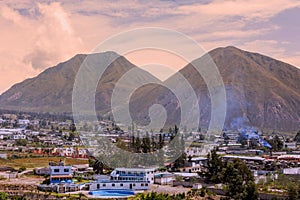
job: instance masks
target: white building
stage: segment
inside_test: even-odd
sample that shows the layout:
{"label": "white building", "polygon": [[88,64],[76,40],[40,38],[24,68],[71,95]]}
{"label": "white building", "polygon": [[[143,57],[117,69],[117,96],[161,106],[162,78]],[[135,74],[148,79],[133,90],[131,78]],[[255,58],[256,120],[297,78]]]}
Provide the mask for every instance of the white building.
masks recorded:
{"label": "white building", "polygon": [[20,134],[12,134],[14,135],[10,135],[10,139],[13,140],[26,139],[26,135]]}
{"label": "white building", "polygon": [[156,168],[147,168],[149,169],[141,168],[116,168],[110,175],[110,177],[106,179],[98,179],[98,181],[90,184],[90,190],[112,189],[121,189],[140,190],[147,190],[150,188],[150,184],[155,182],[154,181],[154,174],[156,170]]}
{"label": "white building", "polygon": [[296,168],[287,168],[283,169],[283,174],[296,175],[300,175],[300,167]]}
{"label": "white building", "polygon": [[171,184],[175,179],[173,174],[168,172],[161,172],[163,173],[159,173],[155,174],[154,181],[155,184],[166,185]]}
{"label": "white building", "polygon": [[67,182],[72,182],[72,166],[64,166],[63,162],[60,162],[59,165],[51,166],[49,166],[50,176],[50,183],[61,183],[62,181]]}
{"label": "white building", "polygon": [[19,125],[26,125],[30,124],[30,120],[24,119],[19,119],[18,122]]}

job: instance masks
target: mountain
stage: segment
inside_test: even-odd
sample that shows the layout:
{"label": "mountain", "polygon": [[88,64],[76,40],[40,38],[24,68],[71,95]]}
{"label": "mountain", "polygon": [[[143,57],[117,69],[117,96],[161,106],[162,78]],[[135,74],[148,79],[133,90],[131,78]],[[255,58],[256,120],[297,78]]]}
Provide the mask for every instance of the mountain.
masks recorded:
{"label": "mountain", "polygon": [[154,78],[152,75],[147,72],[142,70],[131,63],[125,58],[113,52],[107,52],[103,53],[100,53],[88,55],[82,54],[77,55],[67,61],[47,69],[36,77],[28,79],[20,83],[14,85],[0,96],[0,109],[35,112],[67,113],[72,113],[72,95],[74,82],[78,71],[81,65],[88,56],[89,61],[95,58],[103,63],[113,61],[106,69],[99,81],[95,96],[96,108],[101,113],[107,113],[110,109],[110,101],[113,89],[121,76],[130,70],[134,69],[138,70],[141,74]]}
{"label": "mountain", "polygon": [[[297,68],[285,63],[257,53],[253,53],[241,50],[232,46],[224,48],[218,48],[211,51],[209,53],[219,70],[225,86],[227,99],[227,107],[225,127],[229,129],[236,129],[247,125],[267,129],[272,129],[286,131],[294,131],[300,129],[300,70]],[[135,101],[131,105],[131,110],[141,110],[135,117],[135,119],[147,119],[147,110],[154,102],[165,106],[166,110],[169,115],[167,121],[179,123],[180,119],[180,111],[176,98],[172,92],[165,87],[149,85],[136,92],[134,97]],[[193,88],[199,99],[200,117],[200,127],[207,128],[210,119],[211,103],[210,96],[205,81],[195,69],[192,64],[188,64],[176,74],[165,81],[176,83],[179,74],[185,77]],[[205,56],[204,56],[192,62],[199,63],[205,63]]]}
{"label": "mountain", "polygon": [[[200,126],[206,128],[210,119],[211,101],[207,86],[203,78],[193,67],[192,63],[204,63],[206,56],[210,55],[220,72],[225,86],[227,99],[227,107],[225,127],[231,129],[235,129],[245,125],[268,129],[273,129],[285,131],[294,131],[300,129],[300,70],[288,64],[260,54],[244,51],[234,47],[224,47],[215,49],[186,66],[167,80],[164,84],[173,84],[175,88],[178,84],[178,76],[183,76],[193,88],[199,100],[200,116]],[[77,55],[71,59],[46,70],[35,78],[29,79],[15,85],[0,96],[0,108],[5,109],[42,112],[72,112],[72,94],[75,77],[78,70],[87,55]],[[149,122],[148,110],[154,103],[163,105],[167,112],[167,124],[178,124],[180,120],[180,108],[175,95],[168,88],[154,84],[148,84],[139,88],[132,94],[130,104],[131,115],[135,120],[145,124]],[[140,69],[121,56],[112,63],[102,76],[96,91],[96,107],[100,114],[104,115],[110,113],[110,101],[114,87],[123,74],[132,69],[140,70],[140,82],[146,77],[156,79],[152,75]],[[99,60],[116,56],[113,52],[97,54]]]}

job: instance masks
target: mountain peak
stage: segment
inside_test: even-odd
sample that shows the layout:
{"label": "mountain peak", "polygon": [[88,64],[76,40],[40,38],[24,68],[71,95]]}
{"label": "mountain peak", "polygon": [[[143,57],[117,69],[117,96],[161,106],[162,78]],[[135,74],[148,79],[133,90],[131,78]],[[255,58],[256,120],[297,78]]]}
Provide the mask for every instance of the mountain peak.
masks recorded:
{"label": "mountain peak", "polygon": [[[226,91],[227,100],[226,127],[230,127],[230,123],[235,119],[241,117],[247,121],[249,125],[267,129],[272,129],[290,131],[299,129],[300,114],[300,70],[290,65],[260,54],[248,52],[232,46],[218,48],[211,51],[209,53],[219,70],[223,80]],[[46,70],[35,78],[29,79],[17,84],[0,96],[0,108],[8,110],[15,110],[45,112],[55,112],[59,113],[72,111],[72,92],[75,78],[78,70],[84,60],[88,56],[96,56],[97,59],[113,58],[117,58],[109,67],[101,77],[100,87],[96,92],[96,108],[99,113],[103,115],[109,114],[110,110],[112,92],[116,84],[121,77],[135,66],[123,57],[114,52],[110,51],[106,52],[91,54],[79,54],[66,61]],[[131,110],[133,111],[132,116],[136,115],[138,119],[146,119],[144,115],[148,116],[148,109],[154,104],[166,105],[166,109],[168,114],[168,120],[173,124],[179,120],[180,113],[176,98],[170,91],[163,87],[150,87],[143,88],[136,92],[137,97],[132,97],[134,103]],[[199,104],[201,117],[200,126],[206,127],[210,119],[210,96],[205,82],[201,76],[190,63],[179,71],[192,86],[200,100]],[[176,83],[177,81],[171,77],[167,81]]]}

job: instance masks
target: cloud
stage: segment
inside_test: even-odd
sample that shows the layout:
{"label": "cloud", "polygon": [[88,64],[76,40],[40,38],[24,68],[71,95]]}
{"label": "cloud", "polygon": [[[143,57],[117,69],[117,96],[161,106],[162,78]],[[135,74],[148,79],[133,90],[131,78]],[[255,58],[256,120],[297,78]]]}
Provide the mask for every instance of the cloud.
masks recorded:
{"label": "cloud", "polygon": [[82,45],[82,39],[74,33],[69,17],[69,15],[62,7],[60,3],[53,3],[49,4],[38,4],[38,8],[40,15],[36,23],[37,27],[35,27],[34,34],[34,41],[33,46],[31,52],[24,56],[24,60],[26,63],[30,63],[34,69],[49,67],[55,62],[61,61],[67,57],[70,57],[79,52],[75,52],[78,51]]}
{"label": "cloud", "polygon": [[254,0],[208,0],[198,1],[194,0],[188,1],[146,1],[142,0],[128,1],[114,0],[116,1],[96,0],[83,1],[79,0],[60,0],[60,2],[53,2],[49,0],[43,0],[38,3],[32,0],[23,1],[19,0],[0,1],[0,24],[1,30],[0,45],[0,68],[2,72],[0,78],[0,92],[17,82],[40,73],[44,69],[66,60],[78,53],[88,53],[99,43],[112,35],[135,28],[147,27],[152,26],[173,29],[186,34],[194,39],[208,50],[221,46],[234,45],[252,51],[256,51],[299,65],[299,53],[299,49],[289,50],[290,44],[283,43],[290,40],[283,35],[278,38],[272,38],[270,33],[280,31],[282,25],[270,20],[275,16],[283,12],[289,13],[289,9],[300,7],[300,1],[294,0],[272,0],[268,1]]}
{"label": "cloud", "polygon": [[265,55],[268,55],[275,58],[293,65],[299,68],[300,68],[300,52],[292,52],[294,53],[289,52],[285,46],[290,44],[289,43],[288,41],[282,41],[282,42],[274,40],[254,40],[256,41],[247,42],[242,45],[240,45],[240,47],[248,51],[258,52]]}
{"label": "cloud", "polygon": [[2,55],[0,58],[0,68],[5,76],[5,80],[1,75],[1,82],[0,91],[2,91],[13,83],[20,81],[26,78],[31,77],[37,74],[42,70],[65,60],[71,57],[85,49],[81,39],[76,33],[72,27],[69,13],[64,10],[60,3],[55,3],[43,4],[37,3],[39,4],[34,4],[37,14],[33,16],[21,14],[18,10],[5,5],[1,5],[0,16],[0,26],[2,27],[0,40],[1,44],[0,51]]}

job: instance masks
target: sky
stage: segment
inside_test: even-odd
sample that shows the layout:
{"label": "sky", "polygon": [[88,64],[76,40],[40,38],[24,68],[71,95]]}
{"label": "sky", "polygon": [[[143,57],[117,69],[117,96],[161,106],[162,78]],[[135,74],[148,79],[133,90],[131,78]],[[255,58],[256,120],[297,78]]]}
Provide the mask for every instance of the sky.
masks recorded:
{"label": "sky", "polygon": [[[0,0],[0,87],[0,94],[16,83],[37,75],[47,68],[69,59],[79,53],[90,53],[100,43],[113,35],[133,29],[147,27],[157,27],[171,29],[185,34],[193,39],[207,51],[224,46],[235,46],[244,50],[258,52],[289,63],[300,68],[300,0],[271,0],[267,1],[257,0],[188,0],[184,1],[176,0],[155,0],[151,1],[143,0],[126,1],[110,0],[66,0],[56,1],[44,0],[40,1],[28,0]],[[184,62],[163,52],[146,51],[125,56],[136,65],[147,65],[149,57],[158,58],[154,61],[165,66],[170,65],[169,69],[170,73],[179,69],[184,66]]]}

